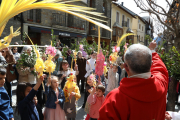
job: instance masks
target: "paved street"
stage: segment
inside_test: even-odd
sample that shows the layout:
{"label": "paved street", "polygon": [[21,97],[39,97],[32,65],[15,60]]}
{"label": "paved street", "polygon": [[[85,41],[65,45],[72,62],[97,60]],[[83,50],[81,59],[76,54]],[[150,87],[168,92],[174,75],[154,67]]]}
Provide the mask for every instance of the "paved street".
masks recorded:
{"label": "paved street", "polygon": [[[82,109],[83,100],[84,96],[83,92],[81,95],[81,97],[78,102],[77,115],[76,120],[84,120],[86,116],[86,112],[85,114],[84,109]],[[14,83],[12,83],[12,90],[13,96],[12,97],[13,105],[15,105],[16,101],[16,91],[17,81],[14,81]],[[20,120],[20,116],[16,113],[15,112],[15,107],[13,107],[14,113],[14,120]]]}

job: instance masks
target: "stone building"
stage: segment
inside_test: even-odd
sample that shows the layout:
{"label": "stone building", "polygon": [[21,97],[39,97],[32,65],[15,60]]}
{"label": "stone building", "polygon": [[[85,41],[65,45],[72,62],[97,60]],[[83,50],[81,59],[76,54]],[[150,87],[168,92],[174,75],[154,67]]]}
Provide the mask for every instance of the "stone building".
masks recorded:
{"label": "stone building", "polygon": [[[53,29],[57,39],[60,39],[62,43],[69,46],[76,40],[80,40],[87,37],[87,27],[86,29],[87,22],[84,20],[72,15],[62,12],[52,10],[40,9],[32,9],[34,10],[30,10],[23,13],[24,22],[23,25],[23,31],[28,33],[34,44],[41,45],[49,45],[51,40],[52,40],[51,35],[51,30]],[[82,0],[82,1],[70,3],[73,4],[81,6],[87,6],[87,2],[86,0]],[[32,44],[29,42],[28,40],[28,44]]]}
{"label": "stone building", "polygon": [[[89,7],[97,8],[96,9],[96,11],[102,13],[104,13],[104,17],[105,16],[107,17],[103,19],[105,22],[102,23],[110,27],[111,27],[111,4],[112,0],[88,0],[87,3]],[[88,43],[92,43],[93,41],[92,42],[93,38],[97,43],[98,39],[98,26],[97,26],[93,24],[88,22],[87,29],[87,37]],[[105,41],[105,45],[109,45],[110,44],[111,36],[111,32],[108,31],[102,28],[101,29],[101,42]],[[100,19],[102,20],[102,18]]]}

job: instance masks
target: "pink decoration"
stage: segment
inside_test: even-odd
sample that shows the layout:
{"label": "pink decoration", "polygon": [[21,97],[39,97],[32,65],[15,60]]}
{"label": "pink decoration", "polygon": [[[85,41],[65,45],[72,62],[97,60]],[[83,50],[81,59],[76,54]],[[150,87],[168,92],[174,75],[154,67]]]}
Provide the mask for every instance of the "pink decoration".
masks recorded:
{"label": "pink decoration", "polygon": [[120,47],[114,46],[113,48],[113,52],[119,52],[120,51]]}
{"label": "pink decoration", "polygon": [[84,50],[82,43],[80,46],[80,51],[82,52],[82,56],[86,57],[87,55],[87,54]]}
{"label": "pink decoration", "polygon": [[95,77],[92,73],[90,76],[91,81],[92,80],[96,79],[95,78]]}
{"label": "pink decoration", "polygon": [[58,51],[54,48],[56,47],[48,46],[46,49],[46,54],[50,54],[48,55],[55,56],[56,55],[56,51]]}
{"label": "pink decoration", "polygon": [[81,49],[83,49],[83,45],[81,43],[80,48]]}
{"label": "pink decoration", "polygon": [[127,43],[126,42],[124,46],[125,49],[124,54],[127,50],[127,45],[130,45]]}
{"label": "pink decoration", "polygon": [[103,75],[104,64],[105,58],[102,52],[102,50],[100,50],[100,52],[97,56],[96,64],[95,73],[100,77],[102,75]]}

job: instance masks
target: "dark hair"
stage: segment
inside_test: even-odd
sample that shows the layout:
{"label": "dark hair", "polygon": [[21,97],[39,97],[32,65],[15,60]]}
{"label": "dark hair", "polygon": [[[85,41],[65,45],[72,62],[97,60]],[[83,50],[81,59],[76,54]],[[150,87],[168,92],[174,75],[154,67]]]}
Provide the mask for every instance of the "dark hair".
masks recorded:
{"label": "dark hair", "polygon": [[96,55],[96,53],[97,52],[93,51],[92,50],[91,55],[95,53]]}
{"label": "dark hair", "polygon": [[7,70],[5,69],[7,68],[1,67],[0,68],[0,75],[6,75]]}
{"label": "dark hair", "polygon": [[101,90],[104,94],[105,91],[105,87],[103,85],[99,85],[95,88]]}
{"label": "dark hair", "polygon": [[25,95],[25,91],[27,87],[33,87],[30,83],[24,82],[20,83],[17,85],[16,95],[17,99],[16,103],[17,107],[16,108],[16,112],[17,110],[19,114],[18,107],[18,103],[23,100],[26,96]]}
{"label": "dark hair", "polygon": [[91,74],[87,76],[85,80],[86,82],[86,86],[90,86],[87,84],[87,79],[89,78]]}
{"label": "dark hair", "polygon": [[62,65],[65,63],[69,64],[68,63],[66,60],[63,60],[60,64],[60,71],[63,71]]}

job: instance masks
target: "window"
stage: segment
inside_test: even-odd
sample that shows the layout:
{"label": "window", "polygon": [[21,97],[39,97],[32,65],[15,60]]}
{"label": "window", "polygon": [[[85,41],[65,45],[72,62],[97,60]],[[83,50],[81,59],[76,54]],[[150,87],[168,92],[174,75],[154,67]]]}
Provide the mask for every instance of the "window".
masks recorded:
{"label": "window", "polygon": [[139,24],[139,29],[141,29],[141,24]]}
{"label": "window", "polygon": [[116,22],[119,23],[119,12],[117,12],[116,15]]}
{"label": "window", "polygon": [[30,11],[26,11],[28,12],[28,17],[27,15],[28,21],[33,21],[33,10],[28,10]]}
{"label": "window", "polygon": [[122,21],[125,21],[125,17],[126,16],[122,15]]}
{"label": "window", "polygon": [[131,26],[130,25],[130,22],[128,21],[130,21],[128,17],[127,19],[127,27]]}
{"label": "window", "polygon": [[142,32],[143,30],[143,25],[142,27]]}
{"label": "window", "polygon": [[41,22],[41,9],[36,9],[36,22],[39,23]]}

